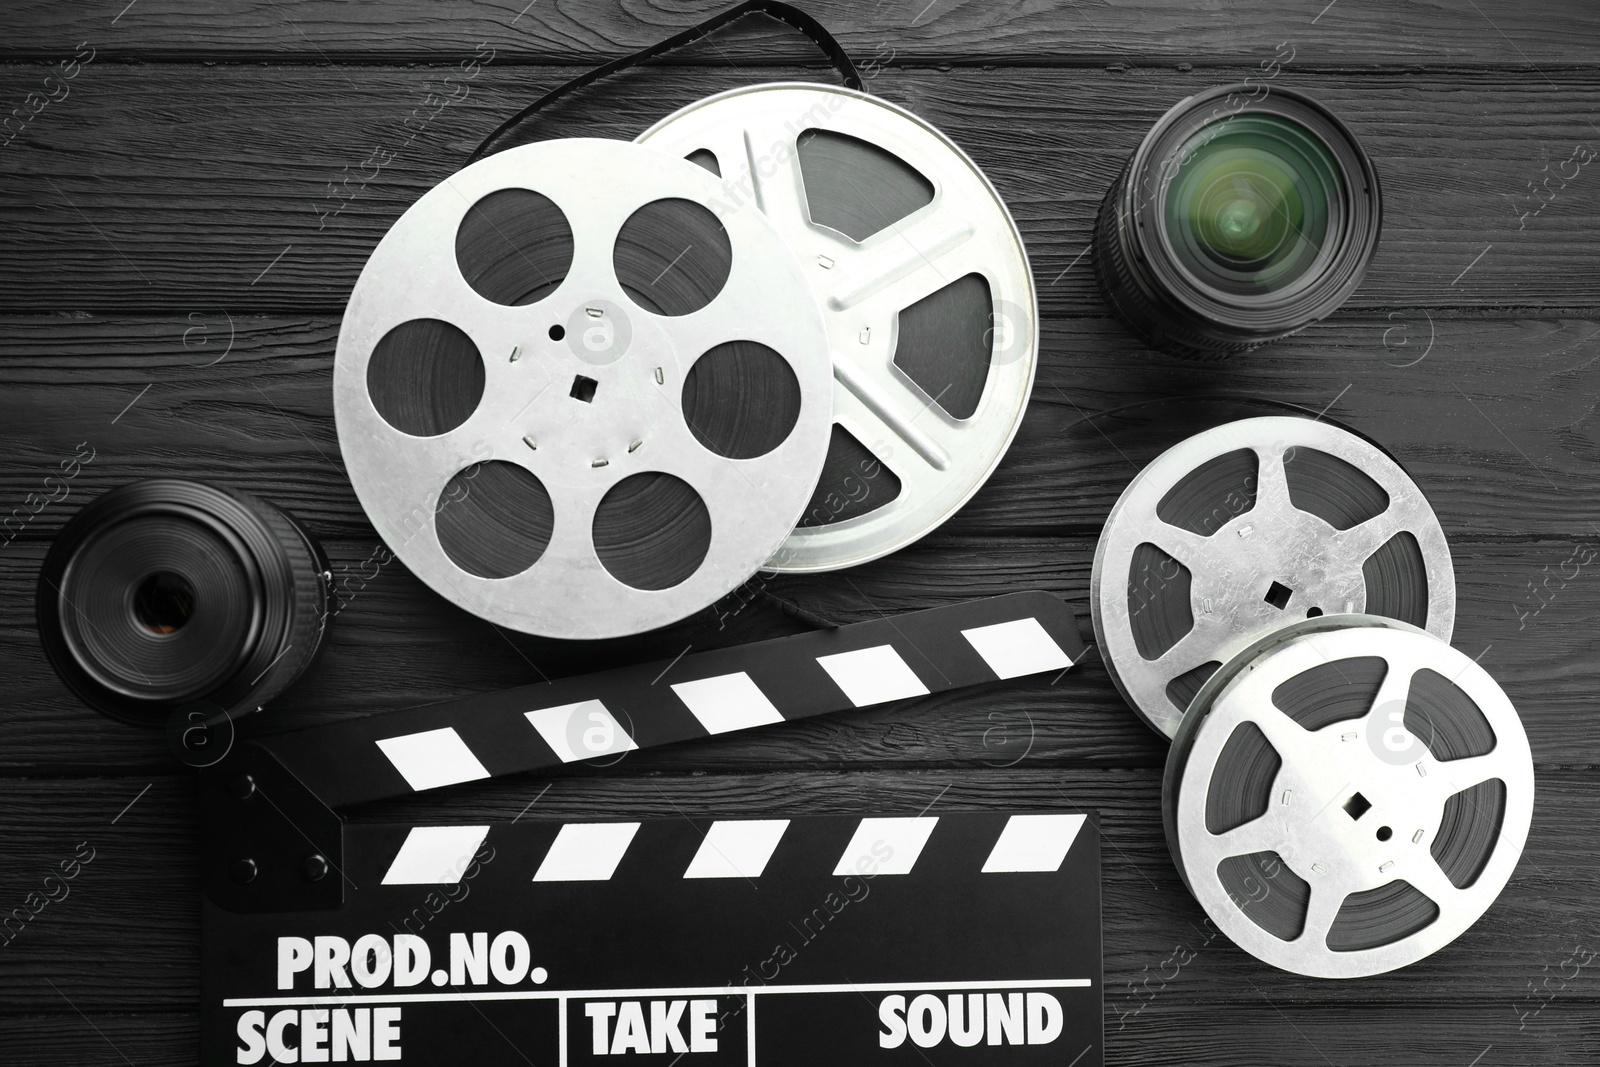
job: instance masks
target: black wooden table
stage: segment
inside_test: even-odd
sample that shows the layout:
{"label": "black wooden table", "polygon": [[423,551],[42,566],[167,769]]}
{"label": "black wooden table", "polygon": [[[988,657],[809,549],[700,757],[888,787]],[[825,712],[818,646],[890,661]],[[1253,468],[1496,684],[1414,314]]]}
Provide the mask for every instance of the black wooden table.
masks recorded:
{"label": "black wooden table", "polygon": [[[999,474],[957,517],[917,546],[849,573],[775,582],[723,629],[710,612],[666,632],[595,648],[506,633],[451,607],[383,555],[342,471],[331,412],[331,356],[344,302],[366,256],[391,222],[502,119],[555,83],[696,21],[719,5],[695,2],[221,0],[200,7],[163,0],[12,0],[0,16],[0,102],[30,116],[0,153],[0,512],[19,515],[0,550],[0,914],[26,909],[0,936],[0,1064],[191,1064],[197,1056],[198,951],[195,787],[154,735],[115,725],[75,703],[46,666],[33,627],[33,584],[49,538],[82,502],[133,477],[189,475],[256,490],[307,520],[355,591],[314,671],[269,711],[276,725],[300,725],[588,670],[602,664],[796,631],[793,610],[839,622],[1035,585],[1061,593],[1085,612],[1091,556],[1103,517],[1133,472],[1166,442],[1108,431],[1095,413],[1154,398],[1206,395],[1287,402],[1334,417],[1386,443],[1427,491],[1453,544],[1460,603],[1454,643],[1488,667],[1520,707],[1534,746],[1539,792],[1531,838],[1511,885],[1487,916],[1449,948],[1400,973],[1341,984],[1280,974],[1203,931],[1203,914],[1178,881],[1162,838],[1158,794],[1165,747],[1121,702],[1095,656],[1054,686],[1045,678],[657,752],[556,778],[535,809],[546,818],[978,809],[1075,804],[1103,812],[1107,1062],[1119,1064],[1594,1064],[1599,1060],[1600,935],[1597,681],[1600,347],[1600,168],[1600,8],[1577,0],[1490,4],[1485,0],[1117,0],[810,3],[870,72],[868,88],[942,126],[982,166],[1008,202],[1029,245],[1044,318],[1042,359],[1027,419]],[[1374,267],[1347,307],[1298,337],[1224,364],[1189,364],[1146,350],[1105,313],[1084,255],[1098,202],[1144,131],[1174,100],[1292,53],[1276,77],[1339,110],[1371,150],[1385,186],[1386,227]],[[592,89],[541,118],[535,135],[633,136],[671,109],[717,90],[768,79],[833,79],[803,38],[757,19],[657,65]],[[545,783],[523,780],[459,789],[384,814],[424,820],[512,818]],[[444,77],[471,70],[466,97],[432,112]],[[372,180],[346,182],[380,146],[394,157]],[[44,480],[76,456],[65,499],[57,483]],[[74,861],[76,878],[44,879]]]}

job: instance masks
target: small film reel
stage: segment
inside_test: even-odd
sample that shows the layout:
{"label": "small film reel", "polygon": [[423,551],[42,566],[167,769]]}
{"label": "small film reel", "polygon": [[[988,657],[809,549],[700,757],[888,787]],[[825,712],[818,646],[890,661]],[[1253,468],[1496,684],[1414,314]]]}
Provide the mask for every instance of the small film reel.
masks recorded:
{"label": "small film reel", "polygon": [[1187,438],[1158,457],[1136,476],[1114,506],[1098,543],[1091,580],[1091,607],[1095,631],[1114,682],[1143,720],[1170,738],[1201,683],[1236,652],[1265,633],[1299,619],[1358,612],[1400,619],[1447,641],[1453,629],[1455,598],[1452,563],[1444,534],[1420,489],[1391,457],[1361,437],[1321,421],[1296,417],[1261,417],[1229,423]]}
{"label": "small film reel", "polygon": [[412,205],[378,244],[355,287],[339,337],[334,388],[340,446],[357,496],[386,544],[420,578],[455,604],[498,625],[554,638],[602,638],[648,631],[705,608],[755,573],[798,522],[826,455],[832,404],[832,371],[823,319],[792,253],[758,209],[725,204],[717,179],[690,163],[626,141],[574,139],[535,143],[495,154],[451,176]]}
{"label": "small film reel", "polygon": [[828,323],[836,381],[834,422],[826,465],[799,525],[767,566],[778,572],[829,571],[870,561],[914,542],[951,517],[992,474],[1017,431],[1032,388],[1038,336],[1037,302],[1026,253],[1011,214],[987,179],[951,140],[912,114],[863,92],[813,84],[770,84],[730,91],[701,100],[669,116],[641,135],[640,142],[698,163],[719,176],[724,202],[758,205],[796,253]]}
{"label": "small film reel", "polygon": [[1270,965],[1310,977],[1347,978],[1377,974],[1416,962],[1451,942],[1477,920],[1503,890],[1518,860],[1531,822],[1534,788],[1531,752],[1520,720],[1505,693],[1477,663],[1426,632],[1393,620],[1357,615],[1308,619],[1268,636],[1224,666],[1201,689],[1178,731],[1167,762],[1163,793],[1166,835],[1178,869],[1212,920],[1239,946]]}

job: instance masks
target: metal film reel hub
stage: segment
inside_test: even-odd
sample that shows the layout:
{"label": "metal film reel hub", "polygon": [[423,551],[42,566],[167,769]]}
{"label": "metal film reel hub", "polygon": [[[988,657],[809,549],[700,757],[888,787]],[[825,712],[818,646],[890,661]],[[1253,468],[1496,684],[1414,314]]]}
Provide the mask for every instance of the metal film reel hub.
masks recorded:
{"label": "metal film reel hub", "polygon": [[1163,794],[1168,842],[1181,875],[1214,922],[1240,947],[1273,966],[1313,977],[1348,978],[1382,973],[1420,960],[1458,937],[1491,905],[1511,876],[1530,827],[1534,785],[1531,755],[1522,724],[1506,695],[1480,666],[1442,641],[1402,623],[1367,615],[1311,619],[1272,635],[1227,664],[1202,690],[1169,751]]}
{"label": "metal film reel hub", "polygon": [[[898,493],[886,502],[838,521],[809,522],[795,531],[768,565],[779,572],[827,571],[866,562],[910,544],[946,520],[977,491],[997,465],[1019,426],[1032,386],[1037,352],[1037,302],[1028,261],[1015,223],[995,190],[967,156],[935,128],[901,108],[854,90],[803,83],[756,86],[715,95],[670,115],[639,137],[641,144],[716,164],[725,202],[758,205],[800,257],[808,284],[823,306],[834,357],[835,422],[864,448],[859,477],[819,488],[816,507],[825,512],[856,493],[887,493],[874,465],[881,462],[898,480]],[[912,168],[930,188],[926,202],[902,217],[882,216],[881,225],[857,238],[815,220],[802,161],[802,144],[820,132],[855,140]],[[988,358],[987,377],[974,409],[954,416],[942,388],[925,388],[895,360],[905,311],[974,275],[988,287],[987,319],[978,326]],[[859,190],[872,178],[845,172],[827,177]]]}
{"label": "metal film reel hub", "polygon": [[[451,176],[410,207],[378,244],[355,286],[340,333],[334,387],[340,445],[355,491],[383,540],[421,580],[471,613],[517,630],[554,637],[600,638],[640,632],[676,621],[715,601],[752,575],[794,527],[816,481],[827,446],[832,393],[826,330],[794,256],[758,210],[725,203],[716,179],[694,165],[628,142],[571,138],[502,151]],[[798,415],[787,436],[763,454],[735,460],[718,454],[699,441],[684,414],[685,381],[702,355],[737,341],[764,346],[786,363],[798,391]],[[716,215],[732,256],[725,281],[703,307],[671,315],[646,309],[618,281],[619,236],[637,211],[663,201],[685,202]],[[603,561],[596,543],[596,512],[618,484],[639,475],[668,475],[700,502],[709,521],[709,546],[687,576],[660,589],[620,581]],[[517,306],[488,299],[464,277],[457,258],[458,231],[474,206],[507,189],[547,198],[570,231],[571,259],[558,283]],[[395,427],[374,402],[369,372],[375,349],[396,329],[420,322],[435,326],[481,360],[481,395],[456,424],[419,434]],[[441,543],[440,523],[455,508],[497,510],[509,528],[532,527],[523,555],[503,569],[466,567]],[[521,486],[524,497],[495,503],[496,484]],[[661,250],[662,275],[675,269],[671,250]],[[426,392],[431,384],[422,373],[409,387]],[[487,228],[506,239],[506,224]]]}
{"label": "metal film reel hub", "polygon": [[[1180,442],[1140,471],[1113,507],[1098,543],[1090,584],[1093,624],[1113,681],[1141,717],[1157,731],[1172,737],[1200,680],[1257,637],[1307,616],[1359,612],[1400,616],[1446,641],[1452,632],[1455,606],[1453,571],[1445,536],[1421,491],[1397,463],[1372,443],[1327,423],[1296,417],[1264,417],[1225,424]],[[1295,503],[1285,463],[1308,464],[1301,504],[1343,506],[1344,494],[1326,488],[1347,482],[1353,496],[1359,486],[1382,505],[1344,529]],[[1180,526],[1162,518],[1187,500]],[[1193,494],[1211,478],[1216,491]]]}

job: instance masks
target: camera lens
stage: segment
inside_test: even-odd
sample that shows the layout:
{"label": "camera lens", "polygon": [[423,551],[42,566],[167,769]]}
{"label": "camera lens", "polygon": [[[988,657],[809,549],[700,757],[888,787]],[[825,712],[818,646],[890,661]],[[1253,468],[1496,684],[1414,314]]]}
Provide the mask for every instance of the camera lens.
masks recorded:
{"label": "camera lens", "polygon": [[1102,205],[1095,236],[1097,279],[1110,304],[1137,334],[1155,346],[1186,355],[1217,355],[1242,350],[1291,334],[1331,312],[1356,288],[1375,248],[1381,224],[1380,189],[1370,161],[1343,123],[1320,105],[1296,92],[1241,85],[1218,88],[1185,100],[1168,112],[1150,131]]}
{"label": "camera lens", "polygon": [[59,675],[78,696],[107,715],[134,724],[161,725],[180,707],[202,704],[231,712],[252,710],[284,690],[309,664],[321,647],[327,606],[326,563],[319,545],[290,515],[252,496],[189,481],[151,480],[126,485],[91,502],[63,528],[47,554],[39,582],[37,610],[45,650]]}

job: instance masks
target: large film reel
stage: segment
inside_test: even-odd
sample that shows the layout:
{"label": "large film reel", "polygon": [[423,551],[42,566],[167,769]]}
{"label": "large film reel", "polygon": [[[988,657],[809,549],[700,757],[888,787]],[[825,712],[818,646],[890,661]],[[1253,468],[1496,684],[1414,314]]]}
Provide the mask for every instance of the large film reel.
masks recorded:
{"label": "large film reel", "polygon": [[1453,571],[1443,532],[1420,490],[1392,458],[1370,442],[1324,422],[1299,417],[1262,417],[1225,424],[1182,441],[1141,470],[1114,505],[1097,546],[1090,587],[1094,628],[1111,676],[1131,705],[1155,730],[1172,737],[1194,693],[1217,667],[1262,634],[1293,621],[1325,614],[1360,612],[1400,619],[1449,641],[1456,611]]}
{"label": "large film reel", "polygon": [[[829,440],[832,388],[826,329],[794,255],[759,210],[727,203],[717,180],[691,163],[627,142],[574,138],[500,152],[453,175],[413,204],[378,244],[355,286],[339,336],[334,399],[341,449],[358,497],[386,544],[428,585],[462,607],[495,623],[548,637],[599,638],[639,632],[675,621],[715,601],[753,574],[793,529],[816,483]],[[751,419],[752,396],[765,400],[762,420]]]}
{"label": "large film reel", "polygon": [[1209,915],[1234,942],[1264,962],[1305,976],[1358,978],[1411,964],[1453,941],[1492,904],[1512,874],[1531,823],[1534,783],[1530,749],[1520,720],[1506,695],[1479,665],[1444,642],[1405,624],[1372,616],[1330,616],[1301,622],[1270,635],[1225,665],[1198,693],[1168,755],[1163,793],[1166,836],[1181,875]]}
{"label": "large film reel", "polygon": [[912,543],[950,517],[987,480],[1013,438],[1032,389],[1037,347],[1037,304],[1029,264],[1016,226],[996,191],[969,158],[940,132],[912,114],[863,92],[812,84],[772,84],[730,91],[689,105],[640,135],[641,143],[691,159],[720,174],[723,200],[735,205],[757,204],[800,257],[809,285],[823,305],[834,353],[836,421],[824,474],[799,526],[768,565],[781,572],[827,571],[870,561]]}

